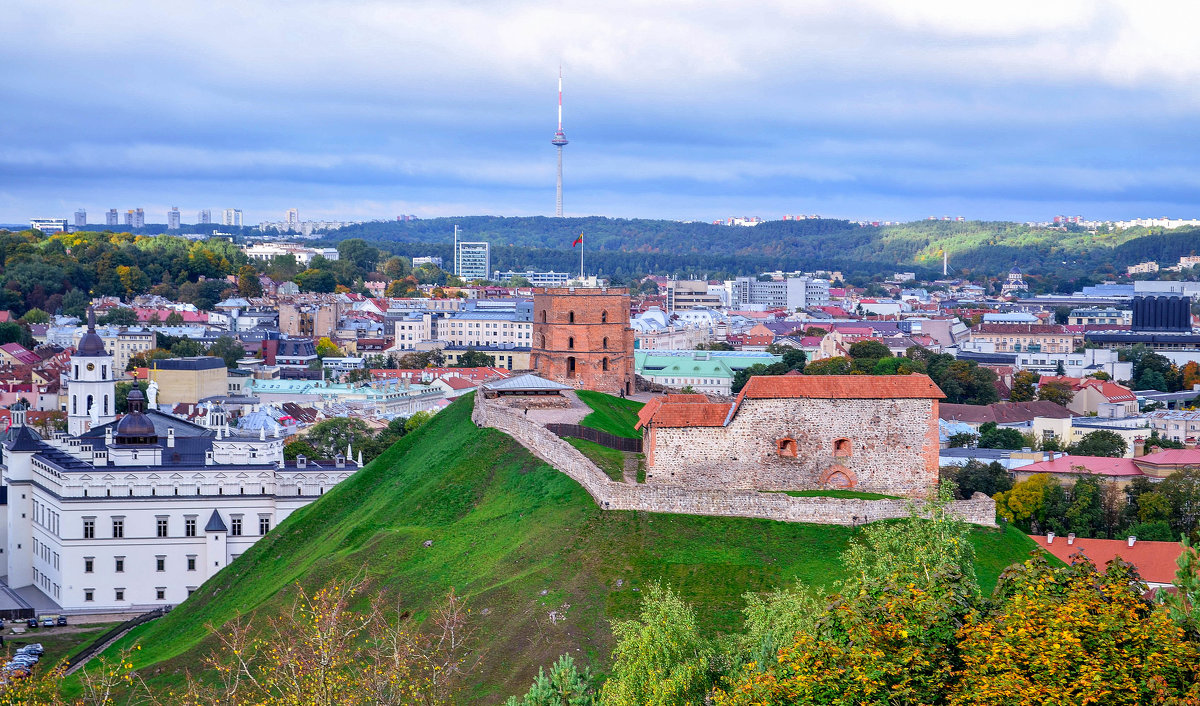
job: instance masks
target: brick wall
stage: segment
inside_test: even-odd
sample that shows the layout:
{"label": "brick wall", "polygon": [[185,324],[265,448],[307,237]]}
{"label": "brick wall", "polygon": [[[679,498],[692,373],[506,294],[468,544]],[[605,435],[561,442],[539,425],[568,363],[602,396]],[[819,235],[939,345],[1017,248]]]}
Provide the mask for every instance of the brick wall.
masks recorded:
{"label": "brick wall", "polygon": [[[793,490],[826,487],[850,487],[867,492],[922,497],[938,480],[938,456],[936,399],[752,399],[746,398],[727,427],[664,427],[652,429],[653,464],[647,471],[647,484],[716,489]],[[780,454],[779,441],[794,443],[794,456]],[[846,451],[835,451],[835,440],[844,440]]]}
{"label": "brick wall", "polygon": [[534,322],[530,367],[543,377],[575,387],[617,394],[633,392],[633,358],[634,334],[629,325],[630,298],[625,288],[540,288],[534,292]]}
{"label": "brick wall", "polygon": [[[909,502],[905,500],[868,500],[825,498],[798,498],[779,493],[767,493],[750,490],[693,488],[676,485],[629,484],[612,481],[582,453],[528,418],[500,406],[476,393],[472,419],[477,425],[495,428],[510,435],[536,456],[580,483],[602,509],[635,510],[666,513],[745,517],[820,524],[850,525],[909,516]],[[995,502],[990,498],[978,492],[971,500],[954,502],[951,511],[965,521],[978,525],[995,526]]]}

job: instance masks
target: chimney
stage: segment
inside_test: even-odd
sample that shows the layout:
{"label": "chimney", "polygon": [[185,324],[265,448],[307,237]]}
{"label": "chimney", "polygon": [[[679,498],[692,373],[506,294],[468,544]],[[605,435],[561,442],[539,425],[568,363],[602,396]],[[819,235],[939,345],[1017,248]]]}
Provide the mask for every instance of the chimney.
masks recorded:
{"label": "chimney", "polygon": [[113,443],[113,429],[111,425],[105,427],[105,442],[106,446],[111,446]]}
{"label": "chimney", "polygon": [[1135,544],[1137,538],[1133,535],[1129,535],[1127,539],[1127,546],[1132,548]]}
{"label": "chimney", "polygon": [[306,464],[307,460],[304,455],[298,455],[296,459],[296,468],[306,468]]}
{"label": "chimney", "polygon": [[1046,543],[1049,545],[1053,543],[1055,536],[1055,532],[1048,532],[1046,536]]}
{"label": "chimney", "polygon": [[175,445],[175,430],[173,427],[169,427],[167,431],[167,437],[166,446],[169,448],[173,448]]}
{"label": "chimney", "polygon": [[1069,533],[1067,539],[1068,545],[1073,545],[1076,538],[1076,534],[1072,532],[1073,533]]}
{"label": "chimney", "polygon": [[345,457],[339,454],[335,458],[335,467],[340,468],[345,468]]}
{"label": "chimney", "polygon": [[1142,437],[1135,437],[1133,448],[1134,450],[1134,457],[1139,457],[1145,455],[1145,439]]}

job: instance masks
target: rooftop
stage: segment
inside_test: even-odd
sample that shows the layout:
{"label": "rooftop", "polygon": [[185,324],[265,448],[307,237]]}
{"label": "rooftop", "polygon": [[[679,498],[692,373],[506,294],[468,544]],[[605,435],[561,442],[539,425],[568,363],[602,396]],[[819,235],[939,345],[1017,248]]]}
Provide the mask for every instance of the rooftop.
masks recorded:
{"label": "rooftop", "polygon": [[1074,554],[1082,554],[1102,570],[1109,562],[1118,557],[1136,566],[1142,579],[1150,583],[1169,584],[1174,582],[1177,568],[1176,561],[1182,552],[1182,545],[1173,542],[1137,541],[1130,547],[1127,540],[1075,538],[1071,544],[1067,537],[1056,537],[1049,543],[1046,535],[1036,535],[1031,538],[1042,548],[1064,561],[1070,563]]}
{"label": "rooftop", "polygon": [[921,374],[890,376],[844,375],[814,375],[752,376],[742,391],[742,397],[752,399],[802,398],[825,399],[884,399],[897,398],[920,399],[941,399],[946,396],[928,376]]}

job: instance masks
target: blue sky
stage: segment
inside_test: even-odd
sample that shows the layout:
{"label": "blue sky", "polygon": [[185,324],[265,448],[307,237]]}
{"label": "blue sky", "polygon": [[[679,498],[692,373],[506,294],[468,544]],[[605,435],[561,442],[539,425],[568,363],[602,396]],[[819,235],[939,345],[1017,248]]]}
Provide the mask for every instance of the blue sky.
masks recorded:
{"label": "blue sky", "polygon": [[199,209],[242,208],[248,223],[282,219],[285,209],[299,207],[302,218],[356,219],[477,214],[553,214],[556,77],[560,61],[565,72],[565,213],[709,220],[742,214],[776,219],[789,212],[866,219],[918,219],[929,215],[1040,221],[1062,212],[1096,218],[1200,217],[1200,122],[1200,57],[1193,34],[1200,7],[1183,2],[839,0],[741,3],[607,0],[603,3],[446,1],[408,2],[305,1],[163,2],[7,0],[0,12],[0,106],[0,223],[69,216],[82,206],[97,223],[106,209],[145,208],[149,222],[165,222],[167,208],[178,205],[189,223]]}

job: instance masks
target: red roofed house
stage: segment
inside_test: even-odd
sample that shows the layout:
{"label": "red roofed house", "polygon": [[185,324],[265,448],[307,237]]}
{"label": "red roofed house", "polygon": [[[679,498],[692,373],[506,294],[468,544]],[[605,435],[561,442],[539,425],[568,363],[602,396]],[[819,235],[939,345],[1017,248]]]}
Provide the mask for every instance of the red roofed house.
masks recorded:
{"label": "red roofed house", "polygon": [[648,485],[683,485],[700,489],[795,490],[825,488],[851,488],[894,495],[921,496],[938,481],[938,404],[944,395],[928,376],[795,376],[752,377],[734,403],[714,403],[699,395],[671,395],[651,401],[640,411],[638,427],[643,429]]}
{"label": "red roofed house", "polygon": [[1123,540],[1077,538],[1072,534],[1065,537],[1057,537],[1052,533],[1045,535],[1036,535],[1031,537],[1041,548],[1068,563],[1073,563],[1075,554],[1082,554],[1102,571],[1110,561],[1118,557],[1136,567],[1141,578],[1152,588],[1170,587],[1174,584],[1177,567],[1176,561],[1182,552],[1182,545],[1175,542],[1143,541],[1133,537]]}
{"label": "red roofed house", "polygon": [[1200,449],[1183,449],[1179,450],[1166,450],[1135,458],[1116,458],[1089,456],[1067,455],[1051,460],[1041,461],[1013,469],[1017,481],[1025,480],[1037,474],[1048,474],[1073,480],[1086,475],[1099,475],[1116,482],[1123,487],[1135,477],[1164,478],[1179,470],[1191,467],[1200,467]]}
{"label": "red roofed house", "polygon": [[0,346],[0,362],[6,362],[15,365],[32,365],[40,362],[41,358],[36,354],[17,343],[7,343]]}
{"label": "red roofed house", "polygon": [[1068,409],[1081,415],[1096,415],[1102,417],[1120,417],[1137,415],[1139,410],[1136,396],[1130,389],[1116,383],[1090,378],[1081,378],[1062,376],[1040,376],[1039,385],[1056,382],[1065,384],[1075,393],[1072,401],[1067,405]]}

